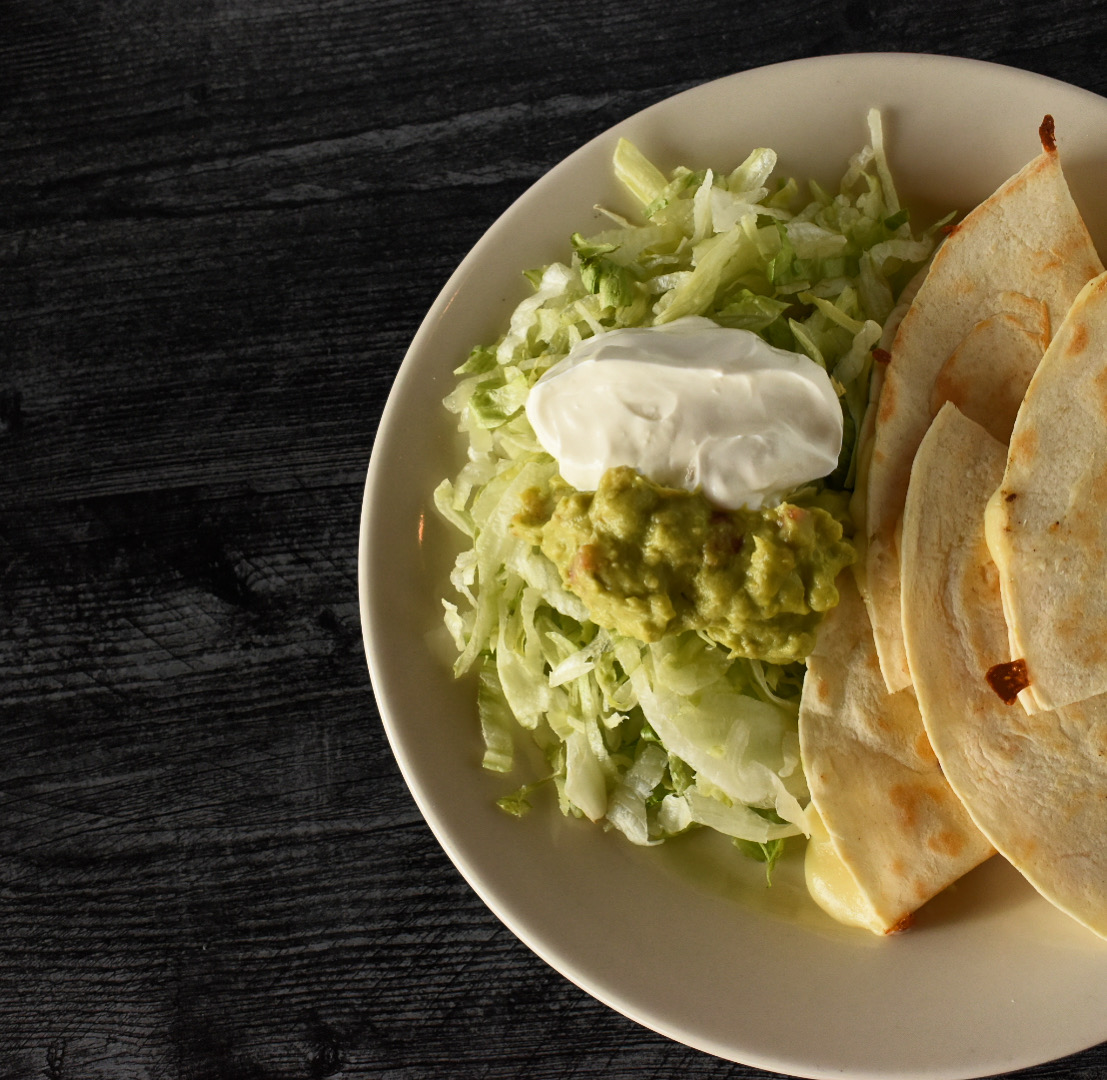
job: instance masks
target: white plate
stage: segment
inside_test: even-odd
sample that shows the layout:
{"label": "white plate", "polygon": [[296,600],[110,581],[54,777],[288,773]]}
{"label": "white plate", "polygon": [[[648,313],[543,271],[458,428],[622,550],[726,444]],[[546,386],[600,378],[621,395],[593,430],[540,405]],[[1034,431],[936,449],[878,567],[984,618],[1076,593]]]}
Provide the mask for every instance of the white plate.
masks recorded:
{"label": "white plate", "polygon": [[459,446],[441,402],[470,346],[496,339],[512,306],[527,293],[520,271],[566,256],[571,231],[599,231],[595,203],[630,209],[610,177],[611,150],[624,134],[666,169],[679,164],[731,169],[756,145],[780,152],[779,174],[837,183],[847,157],[867,139],[866,110],[881,107],[892,165],[905,201],[968,209],[1039,152],[1038,127],[1045,113],[1053,114],[1066,175],[1102,253],[1107,244],[1107,100],[1030,73],[945,56],[868,54],[806,60],[750,71],[695,88],[641,112],[582,147],[531,188],[492,226],[449,280],[425,319],[400,369],[376,437],[366,485],[358,566],[364,638],[376,698],[398,763],[429,826],[472,887],[513,932],[563,975],[628,1017],[685,1044],[746,1064],[807,1077],[974,1077],[1011,1070],[1075,1052],[1107,1038],[1107,945],[1052,908],[997,857],[925,907],[911,932],[884,940],[836,926],[809,902],[793,864],[766,890],[760,868],[704,836],[643,850],[595,827],[562,818],[550,800],[521,821],[497,811],[492,800],[520,782],[483,773],[472,682],[454,682],[438,647],[441,605],[456,541],[432,510],[431,491],[460,466]]}

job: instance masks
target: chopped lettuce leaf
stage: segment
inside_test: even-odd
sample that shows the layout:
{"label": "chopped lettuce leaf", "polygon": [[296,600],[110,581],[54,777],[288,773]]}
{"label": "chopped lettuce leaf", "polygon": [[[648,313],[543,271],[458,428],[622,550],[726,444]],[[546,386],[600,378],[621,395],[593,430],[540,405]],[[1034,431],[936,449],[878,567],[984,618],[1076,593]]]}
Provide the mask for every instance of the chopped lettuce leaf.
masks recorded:
{"label": "chopped lettuce leaf", "polygon": [[786,841],[782,838],[768,841],[764,843],[735,838],[734,843],[743,854],[752,859],[765,863],[766,884],[771,885],[773,871],[777,862],[784,851]]}
{"label": "chopped lettuce leaf", "polygon": [[619,138],[613,158],[613,164],[616,177],[638,201],[644,209],[656,201],[668,185],[668,181],[662,172],[648,160],[634,144],[624,138]]}

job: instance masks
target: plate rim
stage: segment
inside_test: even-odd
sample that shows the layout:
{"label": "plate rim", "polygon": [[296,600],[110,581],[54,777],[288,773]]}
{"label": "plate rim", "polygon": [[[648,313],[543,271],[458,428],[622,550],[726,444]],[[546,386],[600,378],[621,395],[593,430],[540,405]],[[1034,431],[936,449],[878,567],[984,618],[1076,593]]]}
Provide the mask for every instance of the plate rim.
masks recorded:
{"label": "plate rim", "polygon": [[[1107,110],[1107,98],[1062,80],[993,61],[939,53],[879,51],[838,53],[786,60],[746,69],[690,86],[627,115],[582,143],[511,200],[474,243],[440,289],[407,348],[381,414],[370,456],[363,493],[358,546],[358,592],[365,654],[382,724],[401,774],[426,823],[456,869],[492,913],[539,958],[586,993],[639,1024],[677,1042],[717,1057],[770,1071],[820,1080],[830,1076],[887,1077],[887,1071],[824,1069],[782,1053],[777,1056],[755,1053],[734,1056],[733,1048],[710,1046],[665,1023],[664,1019],[641,1011],[606,990],[599,980],[577,969],[533,931],[522,914],[492,888],[468,861],[455,842],[450,825],[434,808],[389,707],[388,680],[374,622],[370,569],[377,549],[370,524],[381,486],[387,483],[380,447],[398,436],[394,429],[397,399],[407,381],[420,375],[416,365],[436,325],[461,288],[462,283],[496,235],[526,203],[559,179],[567,164],[595,151],[597,145],[644,117],[713,88],[798,69],[837,66],[848,60],[866,64],[909,61],[929,66],[988,71],[995,77],[1043,88],[1053,85],[1068,95],[1083,95],[1098,108]],[[925,1072],[931,1080],[961,1080],[995,1074],[995,1062],[980,1060],[967,1071],[958,1068]],[[999,1066],[1003,1072],[1040,1064],[1058,1057],[1028,1056]],[[1079,1053],[1107,1039],[1107,1021],[1099,1039],[1074,1045],[1066,1053]]]}

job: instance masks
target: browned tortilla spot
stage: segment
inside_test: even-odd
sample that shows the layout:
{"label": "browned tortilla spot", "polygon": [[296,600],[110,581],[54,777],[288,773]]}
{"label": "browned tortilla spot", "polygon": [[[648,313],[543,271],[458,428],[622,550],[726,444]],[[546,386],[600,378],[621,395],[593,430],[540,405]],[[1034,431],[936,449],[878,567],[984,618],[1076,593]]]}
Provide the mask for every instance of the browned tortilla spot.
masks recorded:
{"label": "browned tortilla spot", "polygon": [[1048,153],[1055,153],[1057,149],[1055,134],[1055,125],[1052,115],[1046,114],[1039,129],[1039,135],[1044,151]]}
{"label": "browned tortilla spot", "polygon": [[915,752],[920,761],[926,762],[930,764],[936,764],[937,760],[928,737],[924,731],[919,733],[915,741]]}
{"label": "browned tortilla spot", "polygon": [[1098,270],[1098,264],[1088,260],[1085,249],[1079,244],[1074,242],[1070,239],[1068,243],[1059,244],[1055,252],[1059,265],[1080,266],[1083,273],[1087,274],[1089,278],[1097,276]]}
{"label": "browned tortilla spot", "polygon": [[1077,323],[1073,326],[1071,335],[1066,346],[1067,355],[1078,356],[1087,349],[1088,341],[1088,335],[1087,324],[1082,323]]}
{"label": "browned tortilla spot", "polygon": [[879,401],[878,418],[880,422],[886,423],[890,421],[896,410],[896,404],[895,400],[896,394],[894,382],[886,380],[883,384]]}
{"label": "browned tortilla spot", "polygon": [[829,699],[830,689],[826,680],[821,678],[816,678],[813,682],[813,691],[818,699],[825,702]]}
{"label": "browned tortilla spot", "polygon": [[897,784],[890,789],[889,794],[890,801],[899,813],[899,821],[905,829],[911,830],[917,827],[920,815],[921,805],[927,793],[905,784]]}
{"label": "browned tortilla spot", "polygon": [[924,881],[920,880],[915,883],[914,889],[915,894],[920,904],[925,902],[932,894]]}
{"label": "browned tortilla spot", "polygon": [[901,919],[886,931],[887,934],[894,934],[903,932],[909,929],[914,924],[914,913],[909,913]]}
{"label": "browned tortilla spot", "polygon": [[1027,460],[1034,458],[1038,445],[1038,434],[1033,428],[1025,428],[1013,436],[1010,447],[1009,458]]}
{"label": "browned tortilla spot", "polygon": [[944,830],[928,838],[927,845],[933,851],[951,856],[957,856],[964,847],[964,837],[951,830]]}
{"label": "browned tortilla spot", "polygon": [[1017,701],[1019,693],[1031,684],[1025,659],[1019,659],[995,665],[988,670],[985,676],[986,680],[998,696],[1008,705]]}

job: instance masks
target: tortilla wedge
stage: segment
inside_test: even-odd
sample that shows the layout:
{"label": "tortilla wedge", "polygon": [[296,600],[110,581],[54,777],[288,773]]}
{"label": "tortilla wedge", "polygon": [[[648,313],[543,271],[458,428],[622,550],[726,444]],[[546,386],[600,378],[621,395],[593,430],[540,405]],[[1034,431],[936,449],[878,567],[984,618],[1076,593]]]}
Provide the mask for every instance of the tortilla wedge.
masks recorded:
{"label": "tortilla wedge", "polygon": [[987,539],[998,570],[1009,635],[1010,659],[1025,659],[1029,685],[1020,697],[1028,711],[1063,707],[1107,692],[1107,274],[1088,282],[1059,328],[1028,391],[1013,432],[1004,475],[987,512]]}
{"label": "tortilla wedge", "polygon": [[1107,697],[1029,716],[1016,704],[1005,704],[985,680],[985,673],[1007,656],[1007,633],[996,572],[983,536],[983,512],[1004,471],[1007,448],[950,404],[940,411],[917,452],[904,512],[902,559],[905,593],[912,601],[904,607],[904,640],[923,722],[946,778],[984,835],[1048,900],[1101,936],[1107,937],[1107,801]]}
{"label": "tortilla wedge", "polygon": [[889,694],[881,675],[865,606],[848,571],[838,576],[840,602],[821,623],[816,648],[809,658],[799,713],[800,746],[812,800],[808,813],[812,834],[805,859],[806,882],[813,898],[837,920],[883,934],[905,927],[915,910],[994,852],[943,777],[926,735],[912,689]]}
{"label": "tortilla wedge", "polygon": [[[1020,315],[1005,308],[977,323],[952,352],[935,379],[929,407],[935,416],[946,401],[952,402],[962,413],[982,426],[996,439],[1007,444],[1026,390],[1049,343],[1049,314],[1044,304],[1025,297],[1019,297],[1035,307],[1030,316],[1037,325],[1025,323]],[[980,378],[981,371],[988,371],[988,379]]]}
{"label": "tortilla wedge", "polygon": [[[898,328],[926,277],[929,261],[908,282],[884,324],[882,334],[874,354],[883,358],[874,363],[870,382],[869,397],[858,436],[857,467],[854,489],[850,499],[849,510],[854,522],[865,522],[867,515],[868,471],[870,466],[872,442],[875,436],[875,419],[886,366],[883,360],[887,358]],[[852,568],[855,580],[863,597],[869,596],[865,579],[866,553],[866,537],[864,529],[859,529],[852,539],[859,556]]]}
{"label": "tortilla wedge", "polygon": [[[883,675],[889,689],[896,692],[911,684],[902,636],[899,532],[912,460],[937,408],[947,399],[963,404],[971,415],[986,416],[996,407],[1010,415],[1011,402],[1020,401],[1034,363],[1034,340],[1048,341],[1052,327],[1058,326],[1084,283],[1104,270],[1063,176],[1053,134],[1052,119],[1047,117],[1039,131],[1044,151],[955,226],[934,257],[928,274],[895,337],[877,408],[871,460],[867,471],[865,569],[859,579],[865,590]],[[1005,337],[1012,370],[997,371],[990,361],[996,336]],[[999,407],[992,399],[999,379],[1019,378]]]}

